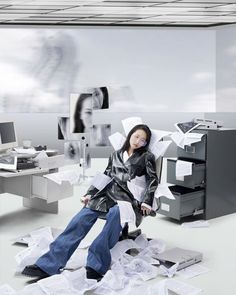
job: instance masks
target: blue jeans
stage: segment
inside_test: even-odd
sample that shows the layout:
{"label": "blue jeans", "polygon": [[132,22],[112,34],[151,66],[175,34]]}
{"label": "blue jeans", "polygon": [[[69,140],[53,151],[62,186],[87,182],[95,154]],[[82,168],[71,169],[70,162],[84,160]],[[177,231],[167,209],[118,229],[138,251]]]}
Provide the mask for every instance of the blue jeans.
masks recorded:
{"label": "blue jeans", "polygon": [[[64,267],[71,256],[78,246],[81,241],[87,234],[101,213],[84,207],[79,213],[74,216],[62,234],[60,234],[56,240],[50,244],[50,250],[42,256],[36,261],[36,265],[50,275],[52,275],[60,273],[60,269]],[[110,249],[113,248],[119,239],[120,232],[122,228],[120,224],[120,218],[119,207],[117,206],[112,207],[106,215],[106,222],[101,232],[89,247],[87,261],[87,265],[96,271],[101,274],[105,274],[109,268],[111,263],[111,258]]]}

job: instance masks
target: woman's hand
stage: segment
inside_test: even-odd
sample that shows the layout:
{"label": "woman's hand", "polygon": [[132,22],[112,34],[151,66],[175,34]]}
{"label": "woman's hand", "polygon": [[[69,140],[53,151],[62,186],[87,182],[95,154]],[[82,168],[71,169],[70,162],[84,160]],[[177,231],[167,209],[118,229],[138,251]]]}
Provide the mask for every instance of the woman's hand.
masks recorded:
{"label": "woman's hand", "polygon": [[80,199],[83,204],[84,202],[85,207],[91,198],[91,195],[87,195],[83,197],[80,198],[82,199]]}
{"label": "woman's hand", "polygon": [[151,211],[152,210],[146,207],[147,206],[142,205],[141,207],[142,215],[145,216],[149,215]]}

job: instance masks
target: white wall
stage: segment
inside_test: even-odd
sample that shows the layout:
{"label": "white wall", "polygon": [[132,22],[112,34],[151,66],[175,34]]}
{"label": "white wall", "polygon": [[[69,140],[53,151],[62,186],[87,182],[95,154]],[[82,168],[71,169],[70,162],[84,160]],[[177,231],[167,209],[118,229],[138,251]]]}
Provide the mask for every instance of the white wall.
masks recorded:
{"label": "white wall", "polygon": [[216,31],[216,112],[236,112],[236,28],[235,24],[230,26],[218,27]]}

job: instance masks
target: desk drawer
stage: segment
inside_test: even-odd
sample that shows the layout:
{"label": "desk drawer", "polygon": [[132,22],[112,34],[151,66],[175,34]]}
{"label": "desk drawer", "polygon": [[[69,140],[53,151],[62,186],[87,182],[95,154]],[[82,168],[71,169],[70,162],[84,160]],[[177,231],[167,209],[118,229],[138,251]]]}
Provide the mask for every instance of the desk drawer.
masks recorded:
{"label": "desk drawer", "polygon": [[204,135],[201,140],[200,142],[195,143],[190,146],[185,146],[184,149],[177,147],[177,157],[180,158],[180,157],[194,159],[205,161],[206,159],[206,135]]}
{"label": "desk drawer", "polygon": [[193,189],[199,186],[204,186],[205,184],[205,163],[188,159],[178,159],[180,160],[192,162],[192,175],[184,176],[182,181],[176,179],[176,162],[177,160],[172,159],[168,159],[167,162],[167,182],[170,183],[182,186]]}
{"label": "desk drawer", "polygon": [[54,182],[42,176],[34,176],[33,174],[32,179],[32,196],[38,198],[43,199],[47,201],[47,203],[51,203],[65,198],[71,197],[73,194],[73,186],[67,181],[62,183],[61,185]]}
{"label": "desk drawer", "polygon": [[205,190],[203,189],[195,189],[195,190],[178,186],[170,186],[169,188],[171,191],[175,198],[174,200],[163,197],[160,198],[161,204],[160,208],[157,212],[166,216],[179,220],[183,217],[200,214],[203,213],[204,209],[204,204]]}

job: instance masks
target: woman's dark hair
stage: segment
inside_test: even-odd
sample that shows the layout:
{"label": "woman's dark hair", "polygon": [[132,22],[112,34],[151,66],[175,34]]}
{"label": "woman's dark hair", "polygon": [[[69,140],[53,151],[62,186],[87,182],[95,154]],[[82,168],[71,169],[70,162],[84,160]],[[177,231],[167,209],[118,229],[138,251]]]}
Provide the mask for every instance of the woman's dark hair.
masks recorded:
{"label": "woman's dark hair", "polygon": [[140,124],[133,127],[128,134],[126,139],[121,149],[123,152],[128,150],[130,146],[130,139],[133,133],[140,129],[144,131],[145,132],[147,137],[146,140],[146,145],[135,150],[134,152],[141,151],[146,151],[149,145],[151,138],[151,131],[149,127],[147,125],[143,124]]}
{"label": "woman's dark hair", "polygon": [[74,127],[73,132],[76,133],[83,133],[85,128],[85,127],[82,120],[81,119],[81,112],[83,103],[87,98],[92,96],[92,94],[88,93],[82,93],[78,98],[77,102],[76,103],[74,115]]}

